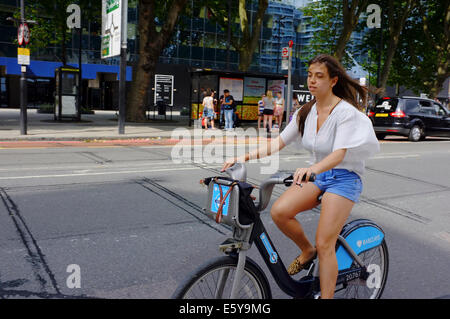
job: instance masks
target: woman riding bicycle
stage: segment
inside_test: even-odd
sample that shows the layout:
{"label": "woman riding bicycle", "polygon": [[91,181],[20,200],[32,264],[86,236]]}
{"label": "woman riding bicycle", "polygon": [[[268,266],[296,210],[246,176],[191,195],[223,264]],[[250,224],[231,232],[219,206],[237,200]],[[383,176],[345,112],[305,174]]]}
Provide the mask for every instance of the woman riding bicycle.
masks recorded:
{"label": "woman riding bicycle", "polygon": [[[293,275],[306,268],[317,255],[320,263],[319,272],[320,278],[321,298],[333,298],[338,274],[338,266],[335,251],[335,247],[338,236],[348,217],[355,202],[357,202],[362,191],[362,184],[360,176],[364,173],[365,159],[379,151],[379,144],[374,132],[371,121],[360,111],[365,104],[367,90],[347,75],[346,71],[336,59],[328,55],[320,55],[309,61],[308,77],[307,81],[309,90],[314,98],[294,114],[293,119],[281,134],[266,147],[261,147],[247,154],[243,157],[230,159],[225,162],[222,171],[230,167],[235,163],[261,158],[276,153],[295,140],[311,153],[314,164],[309,167],[298,168],[294,174],[294,183],[276,200],[271,209],[272,219],[283,233],[296,243],[302,253],[292,263],[288,269],[289,274]],[[300,224],[295,218],[298,213],[309,210],[319,205],[318,197],[322,194],[321,209],[314,247],[307,238]],[[307,182],[312,173],[316,173],[316,180],[312,183]],[[362,106],[358,102],[358,94],[362,100]],[[302,177],[306,177],[306,181],[302,182]]]}

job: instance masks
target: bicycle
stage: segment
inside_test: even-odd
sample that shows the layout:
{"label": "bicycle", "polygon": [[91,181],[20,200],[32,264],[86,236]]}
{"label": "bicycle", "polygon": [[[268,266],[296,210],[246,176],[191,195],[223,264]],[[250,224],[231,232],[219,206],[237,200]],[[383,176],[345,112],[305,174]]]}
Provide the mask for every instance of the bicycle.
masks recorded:
{"label": "bicycle", "polygon": [[[227,255],[210,260],[193,272],[178,288],[171,298],[178,299],[272,299],[271,289],[267,277],[258,264],[246,255],[248,250],[255,244],[277,285],[288,295],[294,298],[307,298],[316,299],[320,297],[319,262],[317,257],[298,281],[289,275],[260,218],[260,213],[268,206],[274,186],[278,184],[292,185],[293,179],[292,174],[287,172],[279,172],[262,182],[259,188],[259,203],[255,204],[257,213],[253,222],[246,224],[242,222],[238,201],[240,188],[236,186],[236,181],[246,181],[246,170],[244,165],[238,163],[225,171],[232,179],[216,177],[208,186],[208,205],[205,210],[209,216],[217,219],[218,204],[222,203],[219,221],[232,227],[233,237],[224,241],[218,248]],[[336,244],[336,253],[339,271],[336,285],[335,298],[364,298],[376,299],[381,297],[387,280],[389,259],[384,231],[374,222],[367,219],[357,219],[346,224],[341,231]],[[225,191],[232,196],[223,196]]]}

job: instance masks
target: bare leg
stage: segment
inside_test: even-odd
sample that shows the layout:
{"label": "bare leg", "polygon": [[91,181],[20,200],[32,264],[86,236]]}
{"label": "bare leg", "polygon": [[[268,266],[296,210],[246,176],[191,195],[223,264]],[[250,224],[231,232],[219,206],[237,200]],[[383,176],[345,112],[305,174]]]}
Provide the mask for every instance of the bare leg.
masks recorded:
{"label": "bare leg", "polygon": [[322,202],[321,213],[316,234],[316,245],[320,264],[319,271],[320,276],[321,298],[333,298],[338,274],[338,266],[335,251],[335,247],[338,236],[348,217],[355,202],[341,196],[331,193],[326,193],[323,195]]}
{"label": "bare leg", "polygon": [[314,247],[309,241],[305,234],[301,225],[295,217],[299,213],[316,207],[319,203],[317,199],[321,192],[317,186],[312,183],[305,183],[302,188],[294,184],[285,191],[272,206],[271,213],[272,219],[282,232],[293,241],[299,248],[303,252],[299,261],[303,263],[311,258],[316,251]]}

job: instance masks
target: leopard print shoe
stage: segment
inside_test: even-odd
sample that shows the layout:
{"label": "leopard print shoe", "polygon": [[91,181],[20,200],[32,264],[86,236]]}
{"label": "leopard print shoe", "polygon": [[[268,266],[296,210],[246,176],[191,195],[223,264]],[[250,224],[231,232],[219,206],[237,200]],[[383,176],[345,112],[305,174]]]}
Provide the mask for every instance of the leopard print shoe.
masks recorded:
{"label": "leopard print shoe", "polygon": [[303,263],[302,264],[299,260],[299,257],[302,255],[297,256],[294,260],[290,265],[287,270],[288,274],[292,276],[300,272],[300,271],[309,267],[317,256],[317,251],[313,256],[312,258],[311,258],[307,261]]}

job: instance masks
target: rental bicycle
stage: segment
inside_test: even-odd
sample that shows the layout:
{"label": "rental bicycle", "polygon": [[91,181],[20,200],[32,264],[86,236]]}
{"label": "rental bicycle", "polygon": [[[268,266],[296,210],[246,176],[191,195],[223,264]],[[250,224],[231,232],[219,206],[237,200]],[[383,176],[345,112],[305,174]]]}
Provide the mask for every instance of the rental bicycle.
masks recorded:
{"label": "rental bicycle", "polygon": [[[306,298],[315,299],[320,297],[319,266],[318,257],[314,260],[309,268],[303,271],[300,280],[290,276],[266,230],[259,214],[268,206],[274,186],[278,184],[292,185],[293,175],[287,172],[279,172],[262,182],[259,188],[259,202],[255,203],[256,215],[250,222],[244,218],[242,212],[245,207],[239,201],[239,193],[242,189],[237,183],[246,180],[246,167],[239,162],[225,171],[231,178],[216,177],[208,184],[208,199],[205,213],[217,221],[231,226],[233,236],[218,246],[225,255],[209,261],[202,265],[178,287],[172,298],[183,299],[272,299],[272,294],[268,279],[259,265],[247,255],[248,250],[255,244],[277,285],[289,296],[300,299]],[[338,237],[336,245],[336,255],[338,262],[338,275],[335,293],[335,298],[377,299],[381,297],[387,280],[389,259],[384,230],[373,221],[366,219],[358,219],[350,222],[344,226]]]}

